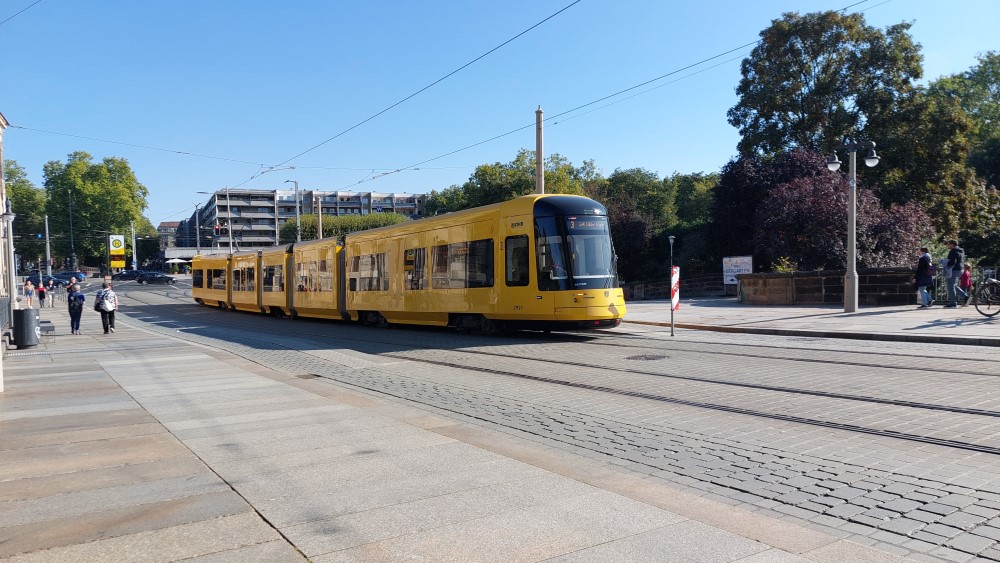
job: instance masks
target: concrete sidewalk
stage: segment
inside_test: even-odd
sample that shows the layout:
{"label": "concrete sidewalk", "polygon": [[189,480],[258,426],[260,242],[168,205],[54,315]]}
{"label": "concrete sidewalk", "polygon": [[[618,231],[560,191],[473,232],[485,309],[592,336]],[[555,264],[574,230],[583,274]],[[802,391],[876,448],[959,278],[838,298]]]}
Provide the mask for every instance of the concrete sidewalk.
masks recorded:
{"label": "concrete sidewalk", "polygon": [[83,335],[69,335],[67,314],[60,307],[42,313],[56,324],[56,337],[33,349],[9,351],[3,361],[7,391],[0,396],[0,557],[18,562],[139,561],[401,561],[656,561],[685,559],[711,561],[897,561],[898,557],[799,526],[682,492],[656,481],[623,474],[588,459],[368,395],[352,392],[325,382],[267,370],[231,354],[145,331],[141,324],[120,316],[116,334],[104,336],[96,313],[84,311]]}
{"label": "concrete sidewalk", "polygon": [[[837,338],[992,346],[1000,346],[1000,315],[990,318],[980,315],[973,306],[961,307],[951,309],[935,306],[929,309],[918,309],[914,306],[876,307],[864,307],[855,313],[844,313],[842,306],[765,306],[740,304],[733,298],[697,298],[681,301],[680,308],[674,314],[675,328],[760,334]],[[670,304],[668,300],[628,301],[626,322],[664,326],[670,326]]]}

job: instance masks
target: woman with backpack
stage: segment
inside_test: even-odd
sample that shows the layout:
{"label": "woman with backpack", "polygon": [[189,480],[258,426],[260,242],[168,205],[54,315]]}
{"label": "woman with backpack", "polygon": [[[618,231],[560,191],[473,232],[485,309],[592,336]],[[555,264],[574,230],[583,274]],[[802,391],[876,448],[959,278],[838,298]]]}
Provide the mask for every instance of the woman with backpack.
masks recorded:
{"label": "woman with backpack", "polygon": [[97,292],[95,296],[95,310],[100,312],[104,330],[104,334],[115,333],[115,312],[118,308],[118,300],[116,295],[112,289],[111,284],[106,282],[102,284],[102,289]]}
{"label": "woman with backpack", "polygon": [[71,334],[80,335],[80,321],[85,302],[85,297],[80,291],[80,287],[77,283],[70,287],[70,292],[67,299],[68,303],[68,309],[70,318]]}

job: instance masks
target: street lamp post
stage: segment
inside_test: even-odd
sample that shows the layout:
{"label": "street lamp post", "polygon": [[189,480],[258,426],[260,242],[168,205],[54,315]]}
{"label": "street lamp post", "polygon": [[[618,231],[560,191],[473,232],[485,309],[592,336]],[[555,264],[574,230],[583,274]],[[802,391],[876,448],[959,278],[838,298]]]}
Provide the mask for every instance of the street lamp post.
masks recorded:
{"label": "street lamp post", "polygon": [[200,204],[195,204],[196,212],[195,210],[196,233],[196,254],[200,255],[200,240],[201,236],[200,225],[200,220],[199,216],[200,212]]}
{"label": "street lamp post", "polygon": [[670,316],[671,330],[670,335],[674,337],[674,317],[673,294],[673,247],[675,239],[675,236],[671,235],[668,237],[670,248],[670,266],[668,274],[669,283],[670,311]]}
{"label": "street lamp post", "polygon": [[72,188],[67,188],[68,192],[69,214],[69,224],[71,248],[70,259],[70,270],[74,272],[78,270],[77,263],[77,256],[75,250],[74,232],[73,223],[73,205]]}
{"label": "street lamp post", "polygon": [[295,187],[295,201],[296,223],[296,241],[301,242],[300,208],[299,191],[299,186],[297,180],[286,180],[285,183],[293,183]]}
{"label": "street lamp post", "polygon": [[875,142],[853,143],[847,142],[835,148],[833,154],[827,159],[827,167],[832,171],[838,171],[842,163],[836,155],[836,150],[846,150],[849,154],[849,187],[847,249],[847,268],[844,283],[844,313],[855,313],[858,308],[858,282],[857,263],[856,218],[857,197],[856,182],[856,153],[860,150],[866,150],[865,163],[868,167],[873,167],[878,164],[879,158],[875,151]]}
{"label": "street lamp post", "polygon": [[2,215],[3,223],[5,224],[6,240],[6,246],[5,250],[7,254],[5,261],[8,261],[7,276],[7,283],[9,290],[9,299],[7,315],[7,319],[11,326],[13,326],[14,309],[17,293],[17,289],[15,285],[15,272],[16,266],[15,261],[12,224],[16,216],[12,209],[10,200],[6,199],[4,206],[4,211]]}

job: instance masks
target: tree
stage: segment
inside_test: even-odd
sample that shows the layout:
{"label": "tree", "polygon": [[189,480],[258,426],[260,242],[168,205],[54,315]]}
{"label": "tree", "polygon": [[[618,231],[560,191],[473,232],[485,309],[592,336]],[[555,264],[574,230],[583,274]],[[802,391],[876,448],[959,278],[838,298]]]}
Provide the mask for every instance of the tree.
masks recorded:
{"label": "tree", "polygon": [[[323,216],[323,228],[324,238],[341,238],[348,233],[398,224],[409,221],[408,217],[395,213],[373,213],[365,215]],[[317,218],[314,214],[301,215],[301,237],[303,241],[317,239]],[[288,244],[296,241],[296,224],[293,219],[282,224],[279,229],[279,238],[280,244]]]}
{"label": "tree", "polygon": [[929,90],[932,94],[952,99],[959,104],[971,121],[972,126],[971,137],[973,146],[969,158],[970,163],[974,166],[978,175],[987,181],[988,185],[1000,188],[1000,51],[991,51],[978,57],[978,64],[965,73],[940,78],[929,86]]}
{"label": "tree", "polygon": [[589,195],[607,207],[611,233],[619,259],[618,271],[621,278],[629,281],[654,279],[665,275],[666,269],[663,253],[654,248],[653,242],[674,216],[672,194],[655,173],[639,168],[616,170],[603,182],[590,182]]}
{"label": "tree", "polygon": [[676,173],[670,177],[663,180],[664,184],[669,186],[668,191],[673,192],[675,200],[676,217],[680,228],[689,228],[707,224],[711,219],[711,212],[714,199],[714,191],[719,182],[719,177],[718,173],[706,174],[702,173],[684,174]]}
{"label": "tree", "polygon": [[861,140],[873,137],[865,126],[873,116],[893,113],[901,99],[909,95],[922,74],[920,49],[907,32],[911,24],[903,23],[887,27],[884,32],[866,25],[863,15],[829,11],[802,15],[788,12],[760,33],[761,40],[741,66],[743,78],[736,89],[740,101],[728,112],[729,122],[739,129],[742,139],[738,145],[740,154],[769,156],[798,147],[828,154],[844,138]]}
{"label": "tree", "polygon": [[[781,262],[790,262],[800,270],[843,269],[847,264],[846,246],[848,207],[848,182],[840,173],[827,172],[813,177],[800,177],[771,189],[755,213],[755,254],[771,265]],[[915,248],[934,234],[927,215],[917,204],[912,203],[884,209],[872,191],[858,186],[857,191],[857,259],[860,267],[910,266]]]}
{"label": "tree", "polygon": [[[742,156],[728,163],[723,169],[714,192],[715,197],[711,215],[711,258],[719,265],[723,256],[755,254],[754,236],[756,229],[755,214],[771,189],[799,178],[810,178],[827,173],[826,159],[820,154],[802,149],[796,149],[788,153],[782,153],[769,160],[765,160],[755,155]],[[765,259],[761,256],[757,256],[761,260]]]}
{"label": "tree", "polygon": [[[535,169],[534,152],[522,148],[511,162],[479,165],[463,186],[452,186],[440,192],[432,191],[428,198],[427,209],[430,215],[503,202],[535,191]],[[545,193],[574,194],[581,195],[585,193],[585,184],[599,179],[591,161],[586,161],[582,167],[576,168],[564,157],[555,153],[546,158],[545,171]]]}
{"label": "tree", "polygon": [[12,211],[17,215],[13,225],[16,252],[24,260],[33,261],[40,257],[45,258],[45,241],[38,236],[45,233],[45,191],[36,187],[28,178],[25,169],[13,160],[5,160],[3,170],[4,179],[7,189],[7,196],[10,201]]}
{"label": "tree", "polygon": [[74,250],[89,265],[103,265],[106,253],[105,242],[107,234],[124,234],[129,232],[133,222],[141,228],[152,227],[142,215],[147,206],[148,190],[136,178],[127,161],[117,157],[106,157],[99,163],[93,163],[91,155],[81,150],[68,155],[67,162],[51,161],[44,165],[44,185],[47,197],[46,210],[50,218],[50,226],[58,235],[56,247],[60,254],[67,256]]}

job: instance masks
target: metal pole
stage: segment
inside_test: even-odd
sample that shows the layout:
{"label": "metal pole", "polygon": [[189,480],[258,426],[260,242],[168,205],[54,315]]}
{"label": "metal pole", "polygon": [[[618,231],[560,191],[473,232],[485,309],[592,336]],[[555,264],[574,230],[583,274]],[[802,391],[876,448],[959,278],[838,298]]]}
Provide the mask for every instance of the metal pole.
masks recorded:
{"label": "metal pole", "polygon": [[544,162],[543,139],[543,111],[540,106],[536,111],[536,152],[535,156],[536,160],[536,194],[545,194],[544,177]]}
{"label": "metal pole", "polygon": [[300,203],[299,186],[298,181],[293,181],[295,188],[295,199],[296,221],[296,241],[301,243],[301,234],[300,211]]}
{"label": "metal pole", "polygon": [[315,197],[317,208],[317,239],[323,239],[323,225],[322,202],[322,195],[317,194]]}
{"label": "metal pole", "polygon": [[858,310],[858,275],[856,265],[857,256],[856,237],[856,157],[857,146],[853,146],[849,154],[849,181],[848,226],[847,271],[845,275],[845,284],[844,307],[845,313],[852,313]]}
{"label": "metal pole", "polygon": [[200,212],[200,204],[196,204],[196,211],[195,215],[196,227],[196,254],[200,254],[200,220],[199,216]]}
{"label": "metal pole", "polygon": [[130,221],[131,231],[131,238],[133,254],[132,265],[132,269],[135,270],[137,269],[138,261],[138,256],[137,251],[135,230],[134,225],[134,221]]}
{"label": "metal pole", "polygon": [[71,247],[70,262],[70,270],[74,272],[77,271],[77,259],[75,249],[73,221],[73,205],[72,188],[68,188],[69,204],[69,223]]}
{"label": "metal pole", "polygon": [[229,241],[229,246],[230,254],[233,254],[233,229],[231,207],[231,202],[228,185],[225,189],[227,204],[227,234]]}
{"label": "metal pole", "polygon": [[46,272],[49,277],[52,273],[51,260],[51,251],[50,247],[49,226],[48,217],[49,216],[45,215],[45,228],[46,250]]}

